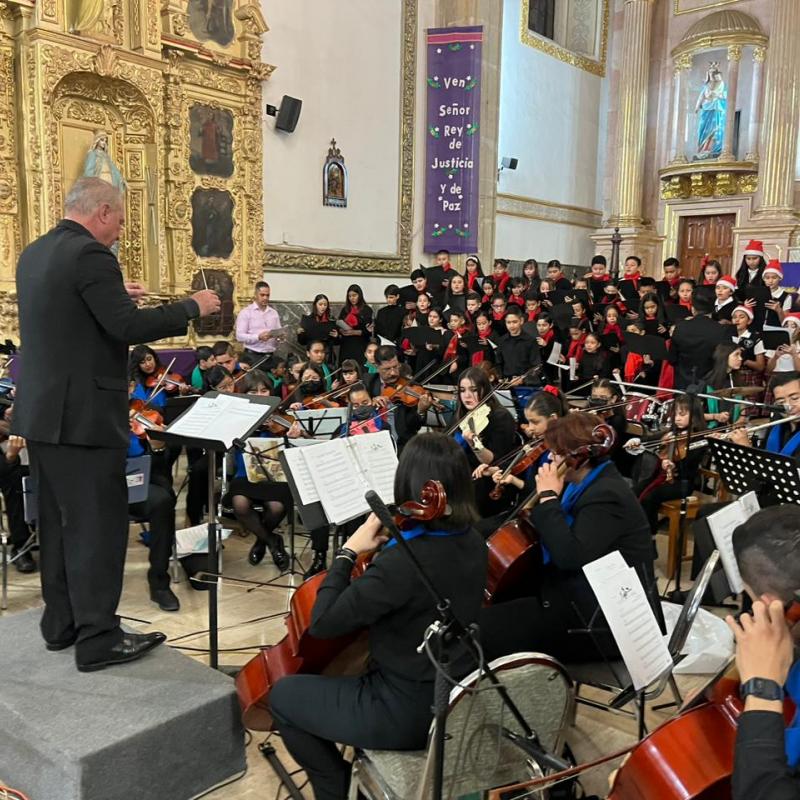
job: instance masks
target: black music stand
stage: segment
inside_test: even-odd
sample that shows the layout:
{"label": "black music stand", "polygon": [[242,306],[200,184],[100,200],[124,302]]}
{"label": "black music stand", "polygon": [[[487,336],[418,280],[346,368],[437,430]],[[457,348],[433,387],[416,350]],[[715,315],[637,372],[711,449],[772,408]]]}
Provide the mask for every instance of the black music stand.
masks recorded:
{"label": "black music stand", "polygon": [[[235,398],[236,403],[263,406],[263,413],[256,421],[249,417],[246,423],[241,423],[237,435],[226,440],[212,438],[210,430],[200,433],[196,436],[173,432],[168,428],[162,431],[154,430],[148,432],[152,438],[162,441],[166,444],[190,448],[201,448],[205,450],[208,460],[208,572],[215,576],[220,573],[218,549],[219,523],[215,501],[216,453],[227,453],[231,448],[234,440],[245,439],[258,429],[280,403],[278,398],[266,396],[248,395],[230,395],[213,391],[205,394],[202,399],[213,399],[220,396]],[[209,647],[210,666],[214,669],[219,669],[218,616],[218,579],[214,578],[208,587]],[[182,421],[196,409],[195,403],[173,422],[171,426],[179,427]]]}
{"label": "black music stand", "polygon": [[754,490],[759,499],[763,497],[773,497],[780,503],[800,504],[800,475],[796,458],[745,446],[710,437],[709,443],[714,460],[719,469],[720,475],[729,491],[740,496]]}

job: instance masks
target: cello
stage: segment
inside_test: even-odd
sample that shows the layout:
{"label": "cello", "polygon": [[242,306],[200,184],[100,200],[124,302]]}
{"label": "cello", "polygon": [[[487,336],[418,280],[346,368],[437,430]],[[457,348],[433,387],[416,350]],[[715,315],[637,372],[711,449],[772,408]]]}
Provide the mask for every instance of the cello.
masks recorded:
{"label": "cello", "polygon": [[[269,695],[272,687],[279,679],[288,675],[321,673],[351,645],[359,638],[361,632],[354,632],[346,636],[324,640],[313,637],[309,632],[312,620],[313,608],[320,588],[327,576],[327,571],[323,571],[303,582],[291,599],[290,610],[285,619],[287,633],[279,643],[264,648],[242,668],[235,678],[235,683],[244,725],[251,730],[270,731],[273,725],[269,704]],[[444,516],[447,511],[447,499],[442,483],[428,480],[422,487],[419,502],[409,501],[396,508],[395,522],[400,530]],[[358,558],[352,569],[351,581],[364,574],[374,554],[367,554]]]}
{"label": "cello", "polygon": [[[538,503],[540,494],[538,490],[494,532],[487,538],[488,554],[487,584],[484,594],[486,603],[491,604],[513,597],[524,582],[536,584],[537,577],[543,566],[541,543],[539,535],[529,518],[529,511]],[[604,423],[596,425],[592,432],[592,443],[567,454],[558,469],[562,475],[569,469],[578,469],[589,459],[605,456],[612,450],[616,437],[614,429]]]}

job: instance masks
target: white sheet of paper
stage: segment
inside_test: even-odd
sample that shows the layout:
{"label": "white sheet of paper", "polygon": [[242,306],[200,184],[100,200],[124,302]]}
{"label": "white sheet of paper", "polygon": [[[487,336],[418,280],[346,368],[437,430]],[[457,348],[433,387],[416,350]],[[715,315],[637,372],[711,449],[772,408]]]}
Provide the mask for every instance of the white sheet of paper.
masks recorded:
{"label": "white sheet of paper", "polygon": [[619,570],[619,560],[607,556],[583,567],[584,572],[595,594],[636,689],[640,690],[654,681],[671,667],[673,662],[639,577],[635,570],[629,566]]}
{"label": "white sheet of paper", "polygon": [[284,450],[285,457],[299,494],[301,502],[305,506],[315,502],[319,502],[320,498],[315,485],[307,462],[304,457],[305,447],[291,447]]}
{"label": "white sheet of paper", "polygon": [[347,440],[356,453],[356,457],[360,462],[364,473],[372,488],[386,504],[394,504],[394,480],[398,464],[398,460],[389,431],[385,430],[377,433],[361,435],[351,437]]}
{"label": "white sheet of paper", "polygon": [[551,353],[547,360],[547,363],[557,365],[559,361],[562,351],[562,347],[561,343],[556,341],[553,345]]}
{"label": "white sheet of paper", "polygon": [[316,477],[317,492],[327,518],[332,524],[342,524],[370,510],[364,496],[369,487],[365,480],[354,468],[354,460],[350,454],[344,439],[335,439],[311,449],[304,449],[300,451],[309,466],[313,465],[313,472]]}
{"label": "white sheet of paper", "polygon": [[395,347],[396,343],[388,338],[378,335],[380,345],[385,346],[391,346]]}
{"label": "white sheet of paper", "polygon": [[760,510],[760,505],[755,491],[751,491],[741,496],[738,500],[739,504],[741,505],[747,519]]}
{"label": "white sheet of paper", "polygon": [[733,550],[732,537],[734,529],[744,522],[749,516],[737,500],[706,518],[716,547],[720,554],[720,559],[729,585],[734,594],[743,591],[744,585]]}
{"label": "white sheet of paper", "polygon": [[571,381],[575,381],[577,378],[577,373],[578,363],[576,357],[571,357],[569,360],[569,377]]}
{"label": "white sheet of paper", "polygon": [[[175,535],[177,557],[180,558],[191,554],[208,552],[208,525],[204,523],[192,527],[176,530]],[[231,535],[232,531],[231,529],[222,528],[220,532],[223,541]]]}
{"label": "white sheet of paper", "polygon": [[248,432],[251,427],[257,423],[267,410],[264,405],[252,403],[245,397],[240,398],[229,395],[219,395],[215,397],[200,397],[185,414],[169,426],[168,431],[177,435],[223,442],[227,448],[231,447],[234,439],[240,438]]}

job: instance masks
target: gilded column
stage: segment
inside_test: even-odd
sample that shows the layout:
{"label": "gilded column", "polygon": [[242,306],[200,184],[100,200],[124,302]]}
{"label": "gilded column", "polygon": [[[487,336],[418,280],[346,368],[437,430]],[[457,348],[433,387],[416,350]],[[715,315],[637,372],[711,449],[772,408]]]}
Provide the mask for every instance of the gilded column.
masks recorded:
{"label": "gilded column", "polygon": [[19,220],[20,208],[17,175],[17,121],[14,63],[14,41],[5,26],[11,25],[12,11],[0,6],[0,289],[13,288],[16,263],[21,247]]}
{"label": "gilded column", "polygon": [[751,161],[759,161],[759,139],[762,111],[762,96],[763,66],[766,55],[766,48],[761,46],[753,48],[752,83],[750,102],[747,153],[744,160]]}
{"label": "gilded column", "polygon": [[763,217],[794,217],[793,198],[798,135],[800,127],[800,115],[796,112],[800,104],[800,2],[796,0],[775,0],[764,101],[764,129],[767,133],[763,146],[759,179],[761,198],[757,215]]}
{"label": "gilded column", "polygon": [[687,159],[685,154],[686,134],[688,74],[691,67],[691,57],[685,54],[675,59],[674,78],[674,100],[671,137],[670,163],[686,163]]}
{"label": "gilded column", "polygon": [[619,95],[620,99],[616,133],[617,151],[617,166],[609,225],[632,226],[642,225],[642,209],[647,118],[647,97],[653,0],[625,0],[621,49],[622,57],[620,73]]}
{"label": "gilded column", "polygon": [[733,145],[734,127],[737,103],[739,71],[742,49],[741,45],[730,45],[727,50],[728,60],[728,78],[726,114],[722,149],[719,159],[723,161],[734,161],[736,156],[733,151]]}

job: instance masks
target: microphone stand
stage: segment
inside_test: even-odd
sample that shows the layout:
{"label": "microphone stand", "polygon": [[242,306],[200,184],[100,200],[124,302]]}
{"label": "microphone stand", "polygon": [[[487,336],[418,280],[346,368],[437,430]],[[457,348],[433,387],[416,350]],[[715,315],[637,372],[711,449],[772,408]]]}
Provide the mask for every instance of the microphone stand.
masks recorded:
{"label": "microphone stand", "polygon": [[540,767],[561,770],[569,766],[566,762],[544,749],[538,735],[529,725],[492,669],[484,661],[482,651],[476,637],[476,625],[465,626],[453,612],[450,601],[442,596],[427,574],[408,543],[403,537],[388,508],[375,491],[370,490],[364,495],[368,504],[412,564],[416,573],[434,602],[439,618],[428,627],[417,651],[430,653],[433,642],[437,665],[434,693],[434,771],[432,800],[442,800],[444,785],[444,756],[446,736],[446,719],[448,714],[450,686],[448,649],[454,645],[461,645],[480,667],[479,679],[484,675],[498,692],[505,706],[524,733],[523,738],[504,728],[503,735],[527,753]]}

